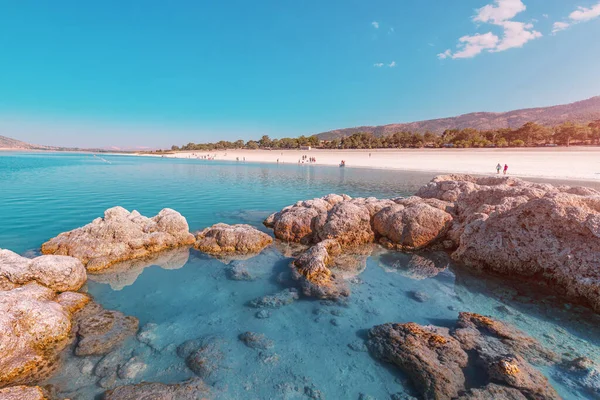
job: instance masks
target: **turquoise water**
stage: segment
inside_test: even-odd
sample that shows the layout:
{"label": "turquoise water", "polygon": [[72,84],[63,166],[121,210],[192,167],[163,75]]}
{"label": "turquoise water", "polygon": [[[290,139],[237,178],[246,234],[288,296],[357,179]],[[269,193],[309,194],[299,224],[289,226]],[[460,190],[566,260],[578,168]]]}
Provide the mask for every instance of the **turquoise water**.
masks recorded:
{"label": "turquoise water", "polygon": [[[270,318],[256,318],[260,310],[249,306],[249,301],[290,287],[287,258],[273,246],[254,259],[224,264],[194,250],[181,249],[148,264],[135,263],[130,273],[89,277],[87,289],[103,306],[137,317],[146,336],[143,340],[129,339],[121,354],[137,356],[148,367],[131,381],[121,380],[118,384],[144,381],[179,382],[194,375],[176,353],[176,346],[192,338],[218,337],[221,342],[220,368],[207,379],[219,399],[302,399],[319,391],[326,399],[358,399],[361,393],[377,399],[388,399],[395,393],[415,394],[402,373],[373,359],[361,348],[367,330],[378,323],[413,321],[422,324],[451,325],[460,311],[470,311],[493,316],[514,324],[560,354],[584,355],[600,362],[600,320],[586,309],[564,303],[552,293],[533,292],[530,286],[474,276],[449,262],[446,254],[426,253],[419,255],[440,267],[441,273],[432,277],[416,277],[408,268],[412,255],[377,250],[367,261],[366,269],[352,282],[352,295],[346,303],[323,302],[303,298],[282,308],[270,310]],[[300,165],[269,165],[119,156],[102,156],[108,163],[86,154],[0,153],[0,247],[30,255],[36,254],[41,244],[58,233],[86,224],[116,204],[149,216],[168,206],[185,215],[192,231],[220,222],[248,223],[266,231],[260,223],[266,215],[294,202],[331,193],[346,193],[352,196],[393,197],[412,194],[433,174],[377,170],[345,169]],[[89,399],[103,392],[86,366],[98,358],[87,359],[67,357],[64,367],[51,381],[63,395],[73,399]],[[554,366],[542,370],[565,399],[591,398],[565,380],[570,377]],[[248,348],[237,336],[246,331],[265,334],[275,346],[265,350]],[[229,268],[243,266],[255,277],[251,282],[230,280]],[[419,291],[429,296],[426,302],[416,302],[411,293]]]}

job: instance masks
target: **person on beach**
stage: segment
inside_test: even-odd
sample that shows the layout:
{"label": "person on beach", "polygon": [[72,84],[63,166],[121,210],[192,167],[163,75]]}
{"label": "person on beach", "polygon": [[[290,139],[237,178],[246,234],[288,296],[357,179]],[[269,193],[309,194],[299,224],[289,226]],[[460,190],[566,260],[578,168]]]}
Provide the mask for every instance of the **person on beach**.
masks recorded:
{"label": "person on beach", "polygon": [[506,174],[508,169],[508,165],[506,164],[505,163],[504,168],[503,172],[505,176]]}
{"label": "person on beach", "polygon": [[497,173],[498,174],[499,174],[502,168],[501,164],[499,162],[496,167]]}

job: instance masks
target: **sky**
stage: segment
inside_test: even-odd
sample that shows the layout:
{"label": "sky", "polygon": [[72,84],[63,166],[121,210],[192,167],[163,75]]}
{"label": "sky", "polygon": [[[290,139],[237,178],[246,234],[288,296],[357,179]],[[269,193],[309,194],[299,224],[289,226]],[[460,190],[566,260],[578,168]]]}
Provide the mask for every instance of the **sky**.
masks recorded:
{"label": "sky", "polygon": [[265,134],[273,138],[309,135],[337,128],[405,122],[458,115],[478,111],[499,111],[567,103],[600,95],[600,0],[258,0],[225,0],[215,1],[193,0],[114,0],[92,1],[68,0],[0,0],[0,134],[36,144],[84,147],[154,148],[222,140],[256,139]]}

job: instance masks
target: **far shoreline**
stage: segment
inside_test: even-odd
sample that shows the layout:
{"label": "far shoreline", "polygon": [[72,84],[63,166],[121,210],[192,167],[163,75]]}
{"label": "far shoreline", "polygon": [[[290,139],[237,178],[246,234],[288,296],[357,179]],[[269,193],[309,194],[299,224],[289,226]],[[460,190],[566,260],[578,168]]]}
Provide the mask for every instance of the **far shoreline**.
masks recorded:
{"label": "far shoreline", "polygon": [[[317,166],[339,166],[341,159],[346,161],[346,168],[364,168],[376,170],[382,169],[443,174],[497,175],[494,167],[499,163],[503,166],[507,163],[509,167],[507,176],[565,181],[600,182],[600,146],[573,146],[556,148],[534,148],[432,149],[427,148],[417,149],[359,149],[339,150],[322,149],[300,150],[251,150],[245,149],[204,152],[200,151],[183,151],[160,153],[132,153],[137,156],[145,156],[184,159],[206,159],[210,157],[217,161],[237,161],[241,162],[277,164],[278,158],[280,164],[310,165]],[[302,163],[302,155],[316,158],[316,163]]]}

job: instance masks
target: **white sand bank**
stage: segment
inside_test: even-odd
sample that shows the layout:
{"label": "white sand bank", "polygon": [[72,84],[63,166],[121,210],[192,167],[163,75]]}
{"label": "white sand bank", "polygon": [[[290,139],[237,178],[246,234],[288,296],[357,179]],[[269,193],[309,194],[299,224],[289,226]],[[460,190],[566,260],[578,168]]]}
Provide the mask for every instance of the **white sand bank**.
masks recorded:
{"label": "white sand bank", "polygon": [[367,150],[321,150],[315,149],[302,151],[298,150],[234,150],[206,152],[178,152],[164,157],[189,158],[193,159],[209,156],[222,161],[239,161],[267,163],[297,164],[303,155],[316,158],[316,165],[327,165],[338,166],[341,160],[345,160],[347,168],[355,167],[393,169],[412,171],[482,174],[495,174],[495,168],[498,163],[509,166],[508,172],[511,176],[600,181],[600,147],[571,147],[569,148],[480,149],[389,149]]}

